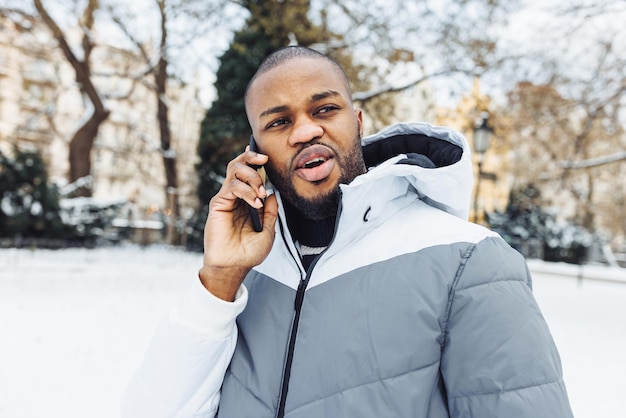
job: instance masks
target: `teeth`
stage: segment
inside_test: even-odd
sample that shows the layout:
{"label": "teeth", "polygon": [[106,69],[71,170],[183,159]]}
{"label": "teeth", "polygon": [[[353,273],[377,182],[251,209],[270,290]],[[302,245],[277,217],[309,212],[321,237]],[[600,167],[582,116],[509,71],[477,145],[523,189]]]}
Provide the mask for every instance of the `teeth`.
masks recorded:
{"label": "teeth", "polygon": [[312,168],[320,165],[325,162],[325,159],[323,158],[315,158],[315,159],[308,161],[304,164],[304,167],[307,168]]}

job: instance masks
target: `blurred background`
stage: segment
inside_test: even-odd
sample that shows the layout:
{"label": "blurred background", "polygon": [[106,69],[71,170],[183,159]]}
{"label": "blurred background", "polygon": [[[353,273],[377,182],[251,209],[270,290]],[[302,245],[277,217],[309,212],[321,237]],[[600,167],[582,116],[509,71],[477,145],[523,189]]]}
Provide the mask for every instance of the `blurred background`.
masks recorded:
{"label": "blurred background", "polygon": [[[37,307],[49,294],[20,306],[11,296],[41,289],[33,284],[18,285],[15,279],[57,272],[60,285],[75,289],[72,272],[92,273],[91,261],[116,278],[129,273],[109,265],[124,254],[111,249],[132,249],[133,260],[154,264],[155,256],[143,259],[135,251],[152,249],[160,260],[184,260],[191,272],[197,268],[208,202],[221,186],[227,162],[246,147],[250,133],[243,106],[243,94],[248,81],[263,58],[276,48],[291,44],[308,45],[331,56],[343,65],[351,82],[355,104],[364,111],[366,136],[394,122],[420,121],[453,127],[465,135],[474,152],[475,179],[470,220],[494,229],[530,260],[534,272],[583,280],[583,276],[609,280],[615,287],[606,294],[623,296],[626,280],[626,9],[625,0],[291,0],[0,0],[0,249],[0,284],[5,293],[6,315]],[[158,272],[130,270],[141,280]],[[552,297],[564,289],[554,283]],[[605,308],[601,297],[592,309]],[[623,309],[607,314],[623,318]],[[561,312],[547,301],[548,312]],[[626,348],[622,339],[612,345]],[[582,302],[572,297],[573,307]],[[621,301],[606,306],[622,307]]]}
{"label": "blurred background", "polygon": [[243,108],[243,91],[260,61],[274,48],[297,43],[328,53],[344,66],[352,83],[356,105],[365,111],[366,135],[397,121],[420,121],[451,126],[463,133],[474,147],[476,175],[471,220],[497,229],[512,245],[529,257],[578,263],[595,262],[624,266],[626,249],[626,71],[626,1],[529,1],[511,0],[417,1],[392,0],[367,2],[312,0],[278,1],[144,0],[132,2],[117,0],[0,0],[0,246],[68,247],[132,241],[144,245],[159,243],[199,250],[207,201],[219,189],[228,160],[245,148],[250,133]]}

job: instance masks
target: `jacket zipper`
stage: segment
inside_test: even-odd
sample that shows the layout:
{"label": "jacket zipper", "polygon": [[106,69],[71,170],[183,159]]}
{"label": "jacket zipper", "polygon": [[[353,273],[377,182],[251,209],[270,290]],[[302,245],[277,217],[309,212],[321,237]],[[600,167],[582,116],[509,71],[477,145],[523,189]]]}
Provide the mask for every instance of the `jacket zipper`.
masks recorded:
{"label": "jacket zipper", "polygon": [[294,303],[294,314],[291,331],[286,360],[283,372],[282,382],[278,408],[277,414],[276,418],[282,418],[284,417],[286,401],[293,359],[295,345],[301,310],[305,292],[310,277],[308,273],[306,278],[300,281],[298,286]]}
{"label": "jacket zipper", "polygon": [[[312,262],[306,274],[305,278],[301,279],[298,286],[294,302],[294,313],[288,347],[287,355],[283,371],[281,387],[277,413],[276,418],[284,418],[286,401],[287,396],[296,340],[300,317],[302,307],[306,290],[313,270],[318,261],[331,245],[334,240],[334,235],[330,242],[324,251],[317,256]],[[342,209],[341,200],[340,201],[335,226],[336,232],[340,215]],[[287,243],[283,232],[283,240]]]}

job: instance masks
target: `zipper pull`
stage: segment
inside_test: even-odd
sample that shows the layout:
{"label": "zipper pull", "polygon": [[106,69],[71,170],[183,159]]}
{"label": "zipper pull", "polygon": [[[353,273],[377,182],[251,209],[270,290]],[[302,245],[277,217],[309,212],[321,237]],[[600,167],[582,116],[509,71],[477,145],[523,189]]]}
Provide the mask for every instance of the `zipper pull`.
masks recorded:
{"label": "zipper pull", "polygon": [[296,296],[294,302],[294,310],[298,311],[301,307],[303,302],[305,292],[307,281],[301,279],[298,286],[296,293]]}

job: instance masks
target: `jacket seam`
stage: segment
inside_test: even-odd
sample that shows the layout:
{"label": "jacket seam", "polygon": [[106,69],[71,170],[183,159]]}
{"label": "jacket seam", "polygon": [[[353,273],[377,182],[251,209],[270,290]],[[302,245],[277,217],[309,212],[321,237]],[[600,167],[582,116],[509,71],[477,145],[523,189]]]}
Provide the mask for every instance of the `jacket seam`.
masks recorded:
{"label": "jacket seam", "polygon": [[236,374],[235,374],[231,371],[227,372],[240,386],[242,388],[261,404],[269,411],[273,411],[274,406],[270,406],[266,404],[266,402],[257,395],[257,394],[250,390],[248,386],[244,384],[242,380],[238,378]]}
{"label": "jacket seam", "polygon": [[451,286],[448,296],[448,300],[446,308],[445,315],[443,330],[440,346],[441,351],[443,351],[445,347],[445,343],[448,333],[449,319],[456,290],[456,287],[461,276],[468,261],[471,256],[477,245],[473,243],[463,255],[460,262],[454,279]]}
{"label": "jacket seam", "polygon": [[436,360],[430,363],[402,373],[395,375],[382,378],[376,379],[360,384],[346,388],[323,397],[319,398],[298,406],[298,407],[289,412],[293,412],[310,405],[338,395],[362,387],[378,382],[382,382],[386,380],[397,378],[408,374],[429,368],[436,365],[440,362],[440,359],[436,359]]}
{"label": "jacket seam", "polygon": [[453,396],[448,396],[448,400],[454,400],[463,398],[467,398],[480,397],[487,396],[500,395],[512,392],[522,391],[528,389],[534,388],[538,388],[544,386],[558,384],[562,382],[562,378],[560,378],[546,382],[540,383],[535,383],[511,389],[496,391],[485,393],[478,393],[465,395]]}
{"label": "jacket seam", "polygon": [[473,284],[469,286],[458,289],[455,289],[455,293],[458,291],[463,291],[475,288],[477,287],[489,285],[497,283],[508,282],[517,282],[521,283],[525,285],[527,284],[525,280],[521,279],[513,278],[504,278],[500,279],[487,282]]}
{"label": "jacket seam", "polygon": [[442,352],[445,347],[445,341],[448,334],[449,318],[451,313],[455,295],[457,291],[462,291],[481,286],[504,282],[520,282],[528,285],[527,280],[515,278],[504,278],[496,280],[473,284],[466,287],[457,288],[460,279],[468,262],[477,246],[479,243],[474,243],[467,250],[462,257],[454,279],[448,296],[448,302],[445,313],[443,331],[440,346]]}

